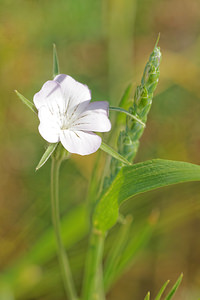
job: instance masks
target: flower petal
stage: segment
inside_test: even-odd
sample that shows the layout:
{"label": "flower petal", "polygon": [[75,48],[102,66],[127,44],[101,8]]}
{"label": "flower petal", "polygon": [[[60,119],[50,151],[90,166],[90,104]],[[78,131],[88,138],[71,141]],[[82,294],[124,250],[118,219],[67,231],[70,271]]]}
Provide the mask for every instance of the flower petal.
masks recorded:
{"label": "flower petal", "polygon": [[50,143],[54,143],[59,142],[60,138],[59,136],[59,132],[53,127],[51,128],[45,125],[47,124],[44,123],[40,123],[39,128],[38,126],[39,132],[44,139],[48,142]]}
{"label": "flower petal", "polygon": [[81,155],[88,155],[97,151],[101,144],[101,137],[91,132],[78,131],[66,130],[62,130],[60,134],[60,140],[65,149],[66,149],[71,153],[73,153]]}
{"label": "flower petal", "polygon": [[[71,77],[71,76],[63,74],[58,74],[53,80],[60,84],[62,91],[66,104],[66,109],[69,115],[74,113],[75,109],[77,114],[77,106],[81,103],[82,103],[81,107],[81,111],[78,113],[81,113],[91,100],[91,93],[88,87],[88,86],[78,82]],[[83,104],[84,101],[84,106]]]}
{"label": "flower petal", "polygon": [[45,127],[54,128],[59,131],[62,126],[62,117],[58,118],[59,117],[55,114],[52,114],[48,107],[46,106],[41,106],[38,112],[38,117],[41,123],[43,123],[47,126]]}
{"label": "flower petal", "polygon": [[65,103],[61,88],[59,84],[55,81],[47,81],[42,87],[40,91],[34,95],[34,96],[33,100],[36,107],[39,110],[41,106],[45,106],[44,105],[48,107],[52,114],[60,114],[64,112],[65,110]]}
{"label": "flower petal", "polygon": [[38,115],[40,122],[40,124],[38,128],[41,135],[45,140],[51,143],[54,143],[59,141],[60,127],[60,122],[58,118],[53,114],[52,115],[47,106],[43,106],[39,108]]}
{"label": "flower petal", "polygon": [[107,116],[108,116],[109,110],[109,103],[106,101],[95,101],[97,102],[92,102],[88,105],[87,110],[94,111],[98,111],[99,113],[103,113]]}
{"label": "flower petal", "polygon": [[108,118],[108,106],[109,106],[108,102],[102,101],[97,101],[99,102],[94,102],[89,104],[87,108],[82,114],[78,116],[76,120],[73,122],[72,127],[74,130],[93,131],[102,132],[106,132],[110,131],[111,127],[111,123],[109,119]]}

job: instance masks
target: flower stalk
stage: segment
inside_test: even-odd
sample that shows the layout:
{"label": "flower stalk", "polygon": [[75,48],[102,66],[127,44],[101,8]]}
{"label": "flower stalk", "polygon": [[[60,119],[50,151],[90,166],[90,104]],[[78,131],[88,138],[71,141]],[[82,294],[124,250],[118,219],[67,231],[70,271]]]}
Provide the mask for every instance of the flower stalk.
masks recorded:
{"label": "flower stalk", "polygon": [[61,268],[64,287],[68,298],[71,300],[76,300],[78,299],[75,288],[71,271],[67,255],[66,254],[62,241],[60,230],[60,223],[59,202],[59,172],[62,159],[55,156],[52,156],[51,178],[51,194],[52,214],[52,218],[55,234],[57,246],[57,252],[60,265]]}

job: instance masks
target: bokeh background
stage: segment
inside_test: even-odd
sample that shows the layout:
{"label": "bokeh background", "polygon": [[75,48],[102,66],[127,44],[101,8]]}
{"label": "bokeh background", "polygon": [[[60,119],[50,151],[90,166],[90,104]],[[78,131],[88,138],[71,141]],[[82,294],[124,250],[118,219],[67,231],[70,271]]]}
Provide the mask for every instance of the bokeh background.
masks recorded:
{"label": "bokeh background", "polygon": [[[159,44],[163,55],[160,80],[149,116],[147,127],[141,141],[140,150],[137,156],[137,161],[155,158],[160,158],[187,161],[200,164],[200,88],[199,84],[200,72],[200,2],[196,0],[38,0],[0,0],[0,207],[0,300],[64,300],[64,293],[56,258],[54,241],[52,233],[49,184],[50,180],[50,161],[39,171],[35,173],[35,168],[43,153],[46,145],[37,130],[38,120],[20,101],[13,92],[17,89],[30,100],[44,82],[52,78],[52,44],[56,43],[59,56],[61,71],[90,86],[94,100],[107,100],[111,103],[117,105],[124,90],[130,82],[138,86],[146,62],[153,48],[159,32],[161,36]],[[133,236],[155,212],[159,217],[148,243],[134,258],[132,266],[114,286],[108,295],[108,300],[135,299],[143,299],[149,289],[154,296],[166,279],[175,280],[182,271],[185,277],[174,300],[194,300],[200,298],[200,188],[199,183],[190,183],[166,188],[136,197],[123,205],[120,213],[133,215]],[[88,185],[96,155],[86,157],[73,155],[69,161],[63,164],[61,171],[61,207],[63,223],[63,236],[68,249],[77,285],[80,288],[88,229],[83,206],[87,193]],[[117,234],[117,226],[112,232],[111,237]],[[109,248],[109,237],[106,248]]]}

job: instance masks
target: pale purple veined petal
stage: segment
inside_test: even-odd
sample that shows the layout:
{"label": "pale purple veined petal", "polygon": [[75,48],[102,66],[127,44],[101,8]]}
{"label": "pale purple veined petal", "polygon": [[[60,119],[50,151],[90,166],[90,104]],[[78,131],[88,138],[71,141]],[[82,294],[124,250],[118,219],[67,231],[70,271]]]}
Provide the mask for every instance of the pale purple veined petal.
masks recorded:
{"label": "pale purple veined petal", "polygon": [[54,113],[51,112],[51,110],[49,110],[49,107],[44,105],[45,106],[40,107],[39,111],[38,112],[38,117],[41,123],[47,124],[45,125],[51,127],[52,127],[58,130],[63,126],[63,120],[64,116]]}
{"label": "pale purple veined petal", "polygon": [[102,101],[97,101],[99,102],[94,102],[89,104],[86,110],[80,115],[75,120],[72,125],[73,130],[93,131],[102,132],[106,132],[110,131],[111,127],[111,123],[109,119],[108,118],[108,106],[109,106],[108,102]]}
{"label": "pale purple veined petal", "polygon": [[90,112],[96,111],[94,112],[102,113],[108,116],[109,112],[109,103],[106,101],[95,101],[97,102],[93,102],[89,103],[88,108],[87,106],[87,111],[92,111]]}
{"label": "pale purple veined petal", "polygon": [[[91,93],[88,87],[88,86],[78,82],[71,77],[71,76],[63,74],[58,74],[53,80],[60,84],[65,101],[66,109],[68,115],[74,114],[75,110],[77,112],[75,113],[80,113],[86,108],[89,103],[91,99]],[[83,104],[80,106],[79,108],[79,104]]]}
{"label": "pale purple veined petal", "polygon": [[81,155],[88,155],[93,153],[97,151],[99,148],[101,144],[101,137],[91,132],[78,131],[66,130],[62,130],[60,134],[60,140],[65,149],[69,151],[71,153],[73,153]]}
{"label": "pale purple veined petal", "polygon": [[41,106],[47,106],[49,110],[50,110],[52,114],[56,114],[60,115],[64,113],[65,109],[65,103],[60,85],[55,81],[48,80],[45,84],[44,84],[39,92],[35,94],[33,100],[36,107],[39,110]]}

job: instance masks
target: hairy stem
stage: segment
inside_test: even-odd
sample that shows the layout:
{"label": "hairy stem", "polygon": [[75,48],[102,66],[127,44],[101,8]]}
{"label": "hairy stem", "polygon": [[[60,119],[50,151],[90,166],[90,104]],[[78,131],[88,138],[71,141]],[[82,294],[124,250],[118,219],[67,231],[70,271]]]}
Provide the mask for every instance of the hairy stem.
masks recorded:
{"label": "hairy stem", "polygon": [[52,219],[56,238],[57,248],[57,252],[62,274],[64,286],[68,299],[73,300],[77,300],[78,298],[75,289],[71,271],[67,255],[66,254],[62,241],[60,231],[60,224],[59,203],[59,171],[62,159],[57,159],[54,157],[52,158],[51,177],[51,193],[52,215]]}

